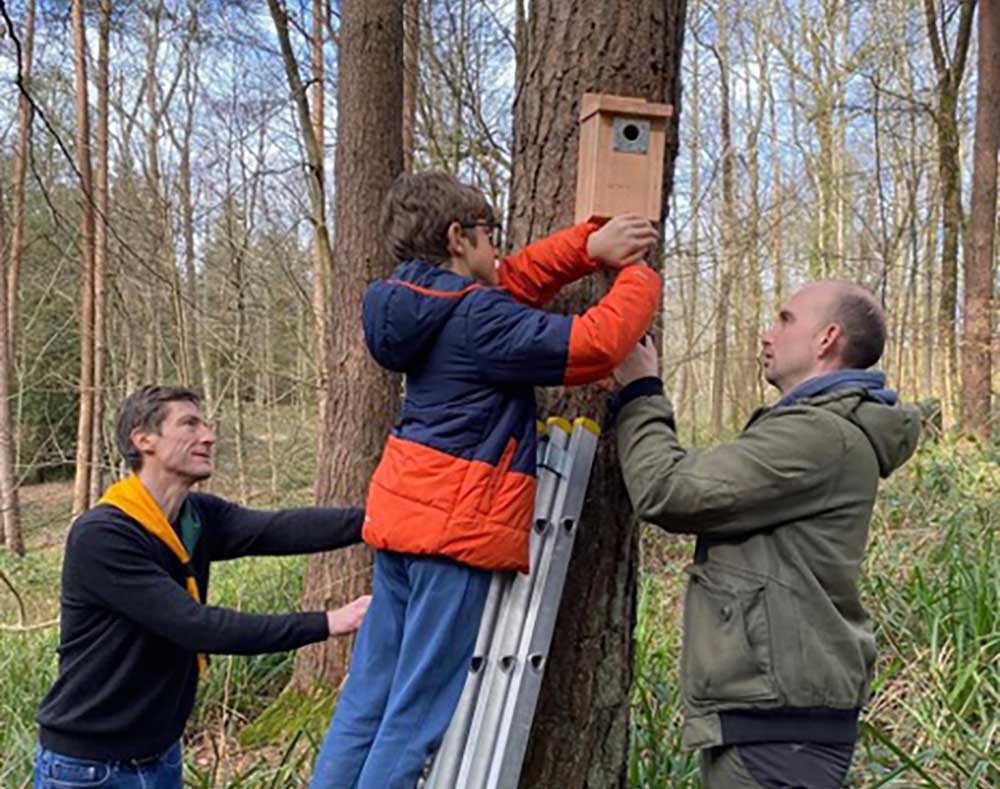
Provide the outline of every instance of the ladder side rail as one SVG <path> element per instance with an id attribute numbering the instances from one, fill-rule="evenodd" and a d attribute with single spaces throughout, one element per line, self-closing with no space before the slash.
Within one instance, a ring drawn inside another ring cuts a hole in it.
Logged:
<path id="1" fill-rule="evenodd" d="M 574 460 L 566 484 L 560 489 L 560 496 L 554 507 L 552 548 L 544 583 L 539 585 L 520 641 L 515 675 L 512 680 L 488 778 L 482 786 L 492 789 L 516 789 L 528 743 L 532 724 L 577 531 L 598 442 L 599 432 L 596 425 L 589 420 L 577 420 L 569 447 Z"/>
<path id="2" fill-rule="evenodd" d="M 551 529 L 540 530 L 533 527 L 531 537 L 536 560 L 528 575 L 517 574 L 512 583 L 510 592 L 502 604 L 503 608 L 486 676 L 467 737 L 468 745 L 463 755 L 456 783 L 460 787 L 479 787 L 485 782 L 492 758 L 512 677 L 517 665 L 517 655 L 528 610 L 530 589 L 547 570 Z M 553 508 L 563 486 L 568 463 L 566 453 L 570 439 L 569 432 L 560 425 L 568 425 L 562 420 L 549 420 L 549 448 L 545 462 L 540 468 L 542 474 L 549 478 L 541 489 L 545 495 L 536 502 L 535 524 L 548 524 L 553 514 Z M 554 453 L 563 458 L 562 466 L 547 462 Z"/>

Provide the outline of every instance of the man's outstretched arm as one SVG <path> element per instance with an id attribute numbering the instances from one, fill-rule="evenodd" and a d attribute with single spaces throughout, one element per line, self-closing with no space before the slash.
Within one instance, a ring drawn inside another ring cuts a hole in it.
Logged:
<path id="1" fill-rule="evenodd" d="M 847 448 L 847 439 L 832 420 L 825 441 L 816 441 L 817 419 L 804 408 L 785 408 L 780 417 L 767 420 L 767 425 L 751 427 L 734 440 L 703 451 L 684 449 L 677 436 L 672 405 L 663 395 L 654 346 L 649 342 L 640 345 L 616 372 L 616 379 L 625 387 L 616 395 L 616 434 L 623 476 L 638 518 L 675 533 L 733 535 L 773 527 L 823 509 L 831 464 L 839 463 Z"/>
<path id="2" fill-rule="evenodd" d="M 360 624 L 371 599 L 366 596 L 333 611 L 268 614 L 248 613 L 200 603 L 194 600 L 184 588 L 150 557 L 149 550 L 140 537 L 126 532 L 113 524 L 94 523 L 79 534 L 68 549 L 66 560 L 77 575 L 75 586 L 94 603 L 113 611 L 187 651 L 226 654 L 259 654 L 289 650 L 354 631 Z"/>
<path id="3" fill-rule="evenodd" d="M 211 558 L 216 561 L 252 555 L 282 555 L 305 554 L 332 550 L 360 543 L 365 511 L 355 508 L 315 507 L 278 510 L 252 510 L 215 496 L 204 494 L 193 494 L 191 498 L 200 511 L 203 538 L 209 540 Z"/>

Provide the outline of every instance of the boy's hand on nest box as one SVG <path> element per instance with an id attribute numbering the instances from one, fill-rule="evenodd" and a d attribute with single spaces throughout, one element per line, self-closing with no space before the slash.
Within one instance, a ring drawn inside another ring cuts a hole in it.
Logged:
<path id="1" fill-rule="evenodd" d="M 648 220 L 638 214 L 623 214 L 613 218 L 589 236 L 587 244 L 587 255 L 609 268 L 618 269 L 642 261 L 647 253 L 658 241 L 659 234 Z"/>

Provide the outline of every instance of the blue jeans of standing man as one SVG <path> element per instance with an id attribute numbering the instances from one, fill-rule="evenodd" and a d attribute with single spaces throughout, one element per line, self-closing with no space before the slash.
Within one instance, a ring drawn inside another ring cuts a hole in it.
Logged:
<path id="1" fill-rule="evenodd" d="M 97 787 L 104 789 L 182 789 L 182 753 L 179 741 L 158 757 L 141 760 L 101 760 L 83 759 L 60 754 L 44 748 L 40 744 L 37 748 L 34 778 L 34 789 L 79 789 Z"/>
<path id="2" fill-rule="evenodd" d="M 413 789 L 428 756 L 439 746 L 462 692 L 491 579 L 491 573 L 436 556 L 416 556 L 378 550 L 375 559 L 371 603 L 358 634 L 347 679 L 338 700 L 334 717 L 315 764 L 310 789 Z"/>

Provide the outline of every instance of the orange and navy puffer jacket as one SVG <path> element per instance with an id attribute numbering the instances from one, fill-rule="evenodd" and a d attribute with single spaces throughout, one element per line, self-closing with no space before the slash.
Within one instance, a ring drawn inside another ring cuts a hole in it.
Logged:
<path id="1" fill-rule="evenodd" d="M 405 397 L 400 420 L 391 433 L 369 488 L 363 538 L 372 547 L 413 554 L 445 555 L 465 564 L 487 569 L 528 569 L 528 549 L 535 491 L 536 411 L 533 387 L 589 383 L 607 377 L 648 330 L 662 286 L 656 273 L 642 264 L 624 268 L 603 300 L 580 316 L 564 316 L 537 309 L 566 284 L 599 268 L 586 254 L 587 237 L 598 226 L 584 223 L 561 231 L 504 260 L 499 271 L 501 287 L 492 288 L 417 259 L 401 264 L 390 279 L 371 284 L 363 302 L 364 331 L 369 351 L 382 366 L 405 374 Z"/>

